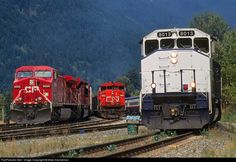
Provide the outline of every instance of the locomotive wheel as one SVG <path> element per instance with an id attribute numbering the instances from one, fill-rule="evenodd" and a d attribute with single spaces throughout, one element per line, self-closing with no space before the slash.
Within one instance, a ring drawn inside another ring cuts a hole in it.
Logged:
<path id="1" fill-rule="evenodd" d="M 58 121 L 59 121 L 60 115 L 60 109 L 53 109 L 53 111 L 51 117 L 51 118 L 53 122 Z"/>

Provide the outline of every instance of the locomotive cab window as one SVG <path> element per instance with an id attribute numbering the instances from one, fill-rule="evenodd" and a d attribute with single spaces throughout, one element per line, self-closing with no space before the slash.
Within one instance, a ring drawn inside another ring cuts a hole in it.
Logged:
<path id="1" fill-rule="evenodd" d="M 32 77 L 33 76 L 33 72 L 31 71 L 21 71 L 19 72 L 18 72 L 16 76 L 17 78 L 21 78 Z"/>
<path id="2" fill-rule="evenodd" d="M 89 88 L 87 84 L 84 88 L 84 93 L 87 98 L 89 94 Z"/>
<path id="3" fill-rule="evenodd" d="M 124 90 L 124 87 L 122 86 L 119 87 L 120 90 Z"/>
<path id="4" fill-rule="evenodd" d="M 116 90 L 119 88 L 116 86 L 114 86 L 113 89 Z"/>
<path id="5" fill-rule="evenodd" d="M 180 48 L 191 48 L 192 46 L 192 39 L 190 38 L 181 38 L 177 39 L 177 47 Z"/>
<path id="6" fill-rule="evenodd" d="M 52 72 L 50 71 L 35 71 L 35 77 L 39 77 L 48 78 L 52 77 Z"/>
<path id="7" fill-rule="evenodd" d="M 207 53 L 209 52 L 209 42 L 208 38 L 195 38 L 194 41 L 194 48 L 196 49 L 204 52 Z"/>
<path id="8" fill-rule="evenodd" d="M 54 79 L 57 79 L 58 77 L 58 72 L 56 71 L 54 71 Z"/>
<path id="9" fill-rule="evenodd" d="M 101 87 L 101 91 L 107 90 L 106 89 L 106 87 Z"/>
<path id="10" fill-rule="evenodd" d="M 159 46 L 159 44 L 158 40 L 146 40 L 145 43 L 145 54 L 148 55 L 149 55 L 157 50 L 158 50 Z"/>
<path id="11" fill-rule="evenodd" d="M 161 48 L 164 49 L 173 49 L 174 47 L 174 39 L 162 39 L 160 43 Z"/>

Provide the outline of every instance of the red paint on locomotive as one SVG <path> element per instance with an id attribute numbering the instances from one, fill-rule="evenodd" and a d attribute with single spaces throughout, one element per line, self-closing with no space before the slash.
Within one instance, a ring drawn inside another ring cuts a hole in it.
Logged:
<path id="1" fill-rule="evenodd" d="M 42 123 L 49 121 L 56 121 L 74 119 L 79 119 L 83 117 L 87 117 L 90 115 L 91 97 L 91 87 L 87 82 L 83 81 L 79 78 L 75 79 L 71 76 L 61 76 L 56 69 L 48 66 L 23 66 L 16 69 L 15 78 L 13 84 L 13 88 L 12 92 L 13 96 L 13 100 L 11 104 L 10 115 L 11 120 L 17 123 L 27 124 Z"/>
<path id="2" fill-rule="evenodd" d="M 123 84 L 119 82 L 106 82 L 108 83 L 101 84 L 99 88 L 97 100 L 98 100 L 98 111 L 101 116 L 105 118 L 117 118 L 123 116 L 125 111 L 125 89 L 124 84 Z"/>

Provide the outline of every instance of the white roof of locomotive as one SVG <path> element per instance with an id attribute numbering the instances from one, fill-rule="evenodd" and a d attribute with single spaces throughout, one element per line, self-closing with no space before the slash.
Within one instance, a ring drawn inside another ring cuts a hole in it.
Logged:
<path id="1" fill-rule="evenodd" d="M 188 37 L 210 37 L 210 35 L 196 28 L 170 28 L 168 29 L 159 29 L 155 30 L 147 35 L 143 37 L 145 38 L 143 39 L 157 39 L 158 37 L 157 38 L 157 33 L 160 32 L 164 32 L 171 31 L 173 33 L 178 33 L 180 31 L 189 31 L 191 30 L 195 32 L 195 35 L 193 36 L 185 36 Z M 167 38 L 169 37 L 163 37 L 161 38 L 158 39 L 160 39 Z M 174 36 L 172 36 L 168 38 L 174 38 Z M 182 37 L 184 37 L 183 35 Z"/>

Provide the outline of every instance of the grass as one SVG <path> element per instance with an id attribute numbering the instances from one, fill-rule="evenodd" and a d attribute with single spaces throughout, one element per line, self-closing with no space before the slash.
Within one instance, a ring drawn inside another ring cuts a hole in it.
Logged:
<path id="1" fill-rule="evenodd" d="M 204 129 L 200 131 L 200 134 L 203 136 L 207 136 L 208 138 L 209 134 L 209 131 L 208 130 L 204 128 Z"/>
<path id="2" fill-rule="evenodd" d="M 226 134 L 228 135 L 222 134 L 222 132 L 220 130 L 216 129 L 209 131 L 209 136 L 205 136 L 206 140 L 214 140 L 220 138 L 220 140 L 225 140 L 226 142 L 224 144 L 223 149 L 221 148 L 213 148 L 207 147 L 202 153 L 202 157 L 236 157 L 236 134 Z"/>
<path id="3" fill-rule="evenodd" d="M 25 140 L 18 141 L 14 140 L 6 142 L 0 141 L 0 157 L 26 157 L 35 155 L 40 153 L 40 154 L 52 152 L 56 152 L 62 150 L 77 147 L 84 147 L 86 146 L 98 144 L 111 141 L 119 140 L 134 137 L 134 135 L 128 135 L 128 131 L 122 131 L 118 133 L 117 130 L 110 130 L 112 131 L 98 132 L 93 132 L 77 135 L 66 135 L 58 137 L 49 137 L 41 139 Z M 140 130 L 138 135 L 145 134 L 147 133 L 147 129 L 143 127 L 140 127 Z M 77 153 L 71 152 L 69 157 L 73 157 L 77 155 Z M 116 148 L 114 145 L 107 149 L 112 151 L 112 150 Z M 83 150 L 81 150 L 81 153 L 83 153 Z"/>
<path id="4" fill-rule="evenodd" d="M 154 139 L 155 141 L 159 141 L 161 139 L 169 137 L 173 137 L 177 135 L 176 132 L 177 131 L 163 131 L 159 133 L 158 132 L 155 136 L 154 134 Z"/>
<path id="5" fill-rule="evenodd" d="M 108 147 L 107 145 L 107 150 L 110 152 L 114 151 L 118 148 L 117 147 L 116 145 L 109 145 Z"/>
<path id="6" fill-rule="evenodd" d="M 236 110 L 234 110 L 230 109 L 232 110 L 227 110 L 222 113 L 222 116 L 221 121 L 224 122 L 235 122 L 236 124 Z"/>

